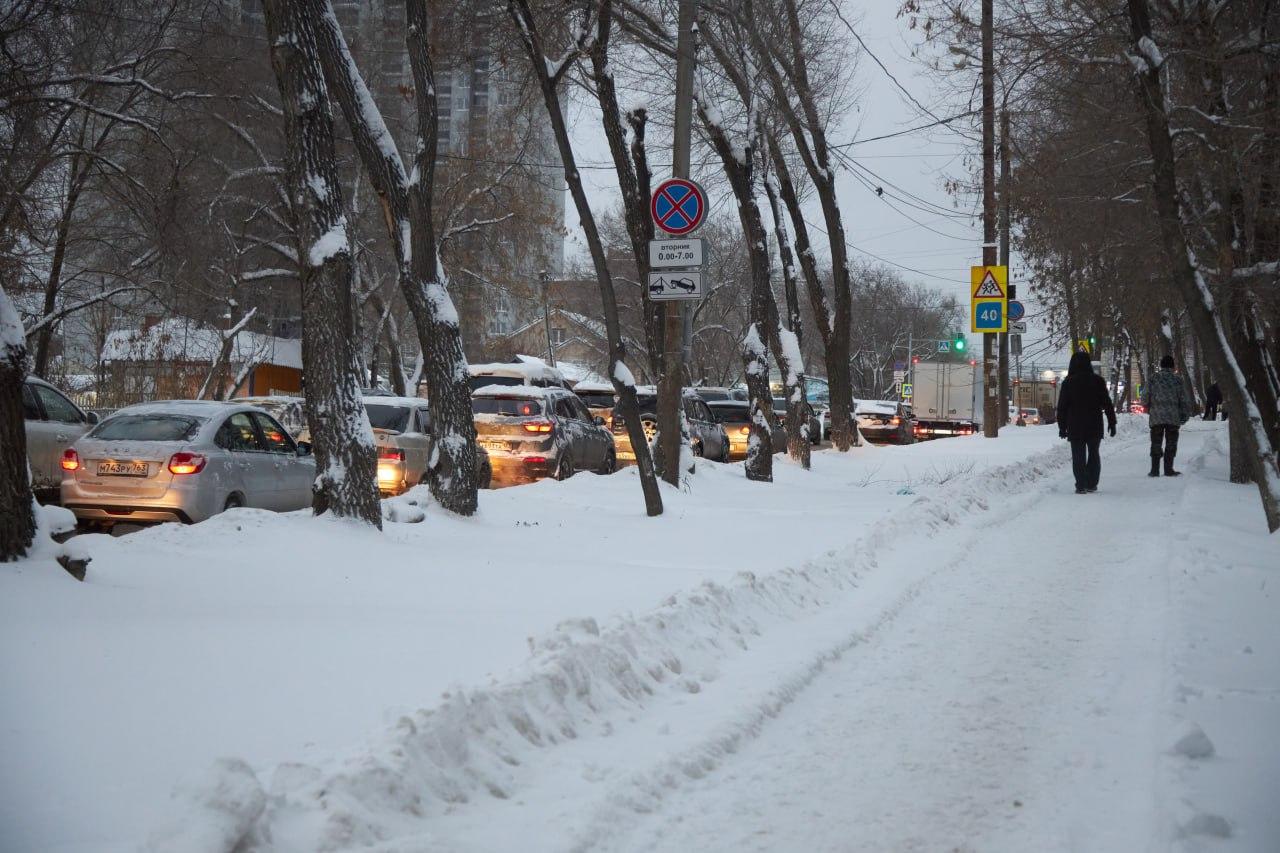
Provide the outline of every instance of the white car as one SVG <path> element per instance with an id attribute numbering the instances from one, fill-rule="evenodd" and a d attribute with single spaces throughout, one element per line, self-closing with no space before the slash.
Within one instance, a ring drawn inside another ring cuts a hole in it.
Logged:
<path id="1" fill-rule="evenodd" d="M 62 474 L 60 462 L 66 449 L 98 423 L 97 415 L 83 411 L 49 383 L 35 377 L 27 377 L 22 388 L 22 399 L 28 459 L 31 472 L 33 490 L 40 501 L 45 503 L 58 501 Z"/>

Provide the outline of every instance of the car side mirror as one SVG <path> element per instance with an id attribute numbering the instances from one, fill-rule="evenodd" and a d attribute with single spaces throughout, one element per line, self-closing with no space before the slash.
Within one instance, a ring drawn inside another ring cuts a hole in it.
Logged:
<path id="1" fill-rule="evenodd" d="M 605 426 L 605 420 L 602 416 L 596 415 L 598 416 L 594 416 L 593 421 L 597 426 Z"/>
<path id="2" fill-rule="evenodd" d="M 95 412 L 90 411 L 86 413 L 86 420 L 88 424 L 93 425 L 97 425 L 100 421 L 99 415 Z"/>
<path id="3" fill-rule="evenodd" d="M 297 443 L 297 453 L 299 457 L 309 457 L 312 453 L 312 446 L 311 442 L 301 441 Z"/>

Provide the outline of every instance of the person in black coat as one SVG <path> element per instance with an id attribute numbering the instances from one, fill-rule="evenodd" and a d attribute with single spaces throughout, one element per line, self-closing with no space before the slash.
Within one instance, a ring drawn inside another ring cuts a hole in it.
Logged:
<path id="1" fill-rule="evenodd" d="M 1104 380 L 1093 372 L 1089 354 L 1077 351 L 1071 358 L 1067 376 L 1060 389 L 1057 410 L 1057 418 L 1060 436 L 1070 441 L 1077 494 L 1096 492 L 1101 468 L 1099 448 L 1103 435 L 1103 412 L 1112 438 L 1116 433 L 1116 417 L 1113 405 Z"/>
<path id="2" fill-rule="evenodd" d="M 1206 408 L 1204 420 L 1211 421 L 1217 420 L 1217 415 L 1223 401 L 1223 395 L 1216 381 L 1210 385 L 1206 392 Z"/>

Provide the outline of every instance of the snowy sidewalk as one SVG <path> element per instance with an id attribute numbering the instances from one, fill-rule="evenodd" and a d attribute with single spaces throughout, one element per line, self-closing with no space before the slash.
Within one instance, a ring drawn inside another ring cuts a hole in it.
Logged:
<path id="1" fill-rule="evenodd" d="M 1279 647 L 1269 604 L 1247 608 L 1238 599 L 1212 611 L 1179 612 L 1180 588 L 1203 569 L 1204 549 L 1187 547 L 1190 537 L 1218 539 L 1215 561 L 1237 576 L 1216 578 L 1239 591 L 1280 567 L 1249 562 L 1263 552 L 1237 551 L 1214 528 L 1230 516 L 1203 512 L 1204 464 L 1218 439 L 1192 427 L 1184 442 L 1182 479 L 1152 481 L 1145 476 L 1145 448 L 1138 442 L 1105 458 L 1100 494 L 1077 497 L 1067 478 L 972 536 L 954 563 L 922 583 L 913 602 L 830 666 L 809 690 L 718 772 L 696 781 L 600 849 L 742 851 L 1122 851 L 1200 849 L 1226 833 L 1238 835 L 1231 850 L 1280 850 L 1280 823 L 1262 791 L 1274 791 L 1280 756 L 1275 731 L 1280 715 L 1274 678 Z M 1252 644 L 1221 650 L 1244 667 L 1218 684 L 1239 679 L 1270 688 L 1233 686 L 1199 709 L 1187 705 L 1187 692 L 1202 697 L 1214 690 L 1169 681 L 1189 653 L 1204 643 L 1220 644 L 1223 631 L 1253 638 Z M 1173 750 L 1196 716 L 1219 743 L 1230 738 L 1237 747 L 1217 760 L 1198 754 L 1207 742 L 1195 735 Z M 1197 786 L 1197 772 L 1206 765 L 1219 779 Z"/>

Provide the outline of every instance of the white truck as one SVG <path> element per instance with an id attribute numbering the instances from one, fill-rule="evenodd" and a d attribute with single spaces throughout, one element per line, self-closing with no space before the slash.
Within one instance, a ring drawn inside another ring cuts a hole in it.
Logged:
<path id="1" fill-rule="evenodd" d="M 964 362 L 922 362 L 912 367 L 912 395 L 909 401 L 917 420 L 916 435 L 919 440 L 970 434 L 977 432 L 980 421 L 981 382 L 978 367 Z"/>

